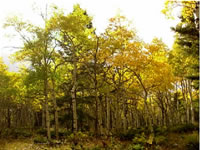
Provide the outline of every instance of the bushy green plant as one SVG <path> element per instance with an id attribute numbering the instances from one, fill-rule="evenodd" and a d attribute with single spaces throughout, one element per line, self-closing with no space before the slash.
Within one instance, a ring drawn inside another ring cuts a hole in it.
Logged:
<path id="1" fill-rule="evenodd" d="M 146 132 L 144 131 L 148 128 L 140 127 L 139 127 L 137 128 L 136 129 L 136 133 L 139 135 Z"/>
<path id="2" fill-rule="evenodd" d="M 84 141 L 90 137 L 88 135 L 84 133 L 79 131 L 80 132 L 78 132 L 75 134 L 73 133 L 68 136 L 68 140 L 71 141 L 75 141 L 79 142 L 80 141 Z"/>
<path id="3" fill-rule="evenodd" d="M 121 140 L 132 140 L 135 136 L 137 133 L 136 131 L 132 129 L 133 130 L 129 130 L 126 132 L 122 132 L 117 134 L 117 135 L 120 139 Z"/>
<path id="4" fill-rule="evenodd" d="M 130 146 L 129 144 L 128 150 L 144 150 L 144 146 L 140 144 L 131 144 Z"/>
<path id="5" fill-rule="evenodd" d="M 89 137 L 88 136 L 86 133 L 84 133 L 79 131 L 78 133 L 77 131 L 77 136 L 84 139 Z"/>
<path id="6" fill-rule="evenodd" d="M 197 132 L 194 132 L 193 134 L 186 136 L 186 146 L 188 150 L 198 150 L 199 148 L 199 137 Z"/>
<path id="7" fill-rule="evenodd" d="M 40 135 L 44 135 L 44 137 L 47 133 L 47 130 L 44 128 L 40 128 L 36 130 L 36 133 Z"/>
<path id="8" fill-rule="evenodd" d="M 15 133 L 17 137 L 22 137 L 23 138 L 24 137 L 25 138 L 33 136 L 32 135 L 32 133 L 30 131 L 21 129 L 22 130 L 15 130 Z"/>
<path id="9" fill-rule="evenodd" d="M 100 146 L 96 146 L 91 149 L 92 150 L 101 150 L 102 148 Z"/>
<path id="10" fill-rule="evenodd" d="M 181 124 L 183 125 L 179 125 L 171 127 L 170 128 L 169 130 L 172 132 L 177 133 L 182 133 L 191 131 L 198 130 L 198 127 L 196 125 L 192 124 Z"/>
<path id="11" fill-rule="evenodd" d="M 168 130 L 167 131 L 167 127 L 166 126 L 162 127 L 160 126 L 155 127 L 153 128 L 155 136 L 156 135 L 166 135 Z"/>
<path id="12" fill-rule="evenodd" d="M 72 131 L 69 131 L 65 129 L 63 129 L 59 130 L 58 134 L 59 132 L 59 137 L 66 137 L 72 134 Z"/>
<path id="13" fill-rule="evenodd" d="M 143 133 L 146 132 L 145 129 L 146 128 L 132 128 L 130 129 L 125 132 L 118 133 L 117 136 L 118 138 L 119 136 L 120 140 L 129 140 L 129 141 L 133 139 L 134 137 Z"/>
<path id="14" fill-rule="evenodd" d="M 8 137 L 11 135 L 12 131 L 11 129 L 6 128 L 4 129 L 0 132 L 0 134 L 1 138 Z"/>
<path id="15" fill-rule="evenodd" d="M 158 145 L 162 145 L 167 143 L 167 138 L 164 136 L 163 136 L 159 135 L 161 136 L 156 136 L 155 139 L 155 143 Z"/>
<path id="16" fill-rule="evenodd" d="M 139 144 L 144 145 L 146 142 L 145 136 L 143 132 L 140 136 L 134 137 L 135 138 L 131 141 L 135 144 Z"/>
<path id="17" fill-rule="evenodd" d="M 140 144 L 137 144 L 133 146 L 133 150 L 143 150 L 144 148 L 144 146 Z"/>
<path id="18" fill-rule="evenodd" d="M 13 128 L 11 129 L 5 129 L 1 131 L 1 137 L 3 138 L 4 137 L 19 138 L 24 138 L 31 137 L 32 136 L 32 132 L 28 129 L 20 128 Z"/>
<path id="19" fill-rule="evenodd" d="M 47 143 L 48 141 L 46 137 L 39 135 L 34 138 L 34 143 Z"/>

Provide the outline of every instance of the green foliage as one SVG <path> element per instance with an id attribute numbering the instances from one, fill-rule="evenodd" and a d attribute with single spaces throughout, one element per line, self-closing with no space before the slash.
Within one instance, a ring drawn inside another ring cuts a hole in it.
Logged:
<path id="1" fill-rule="evenodd" d="M 163 145 L 167 143 L 167 138 L 164 136 L 163 136 L 159 135 L 161 136 L 156 136 L 155 139 L 155 143 L 158 145 Z"/>
<path id="2" fill-rule="evenodd" d="M 60 138 L 66 138 L 66 137 L 71 135 L 72 133 L 72 131 L 61 128 L 58 132 Z M 35 131 L 36 133 L 37 134 L 42 136 L 46 136 L 47 132 L 45 128 L 40 128 Z M 52 138 L 55 138 L 55 131 L 53 130 L 51 130 L 51 134 Z"/>
<path id="3" fill-rule="evenodd" d="M 182 7 L 182 11 L 187 12 L 186 14 L 187 18 L 183 13 L 179 18 L 180 18 L 180 23 L 179 23 L 174 27 L 170 28 L 176 33 L 176 37 L 172 51 L 170 53 L 169 57 L 169 61 L 172 65 L 174 70 L 175 75 L 179 76 L 180 77 L 184 77 L 194 81 L 193 82 L 193 87 L 197 89 L 198 89 L 199 83 L 198 85 L 199 75 L 199 31 L 198 27 L 199 25 L 198 21 L 196 21 L 194 13 L 198 10 L 195 9 L 197 9 L 196 5 L 200 5 L 194 1 L 190 1 L 188 4 Z M 182 4 L 187 4 L 184 2 L 182 2 Z M 187 14 L 190 11 L 190 15 Z"/>
<path id="4" fill-rule="evenodd" d="M 187 150 L 198 150 L 199 148 L 199 136 L 197 132 L 194 132 L 193 134 L 186 136 L 186 144 Z"/>
<path id="5" fill-rule="evenodd" d="M 59 137 L 62 137 L 60 138 L 64 137 L 63 138 L 66 137 L 72 134 L 72 131 L 64 129 L 60 129 L 58 133 L 59 133 Z"/>
<path id="6" fill-rule="evenodd" d="M 32 132 L 30 130 L 24 129 L 15 129 L 12 134 L 13 134 L 18 137 L 27 138 L 32 136 Z"/>
<path id="7" fill-rule="evenodd" d="M 135 137 L 132 141 L 134 144 L 138 144 L 145 145 L 146 143 L 146 141 L 144 133 L 139 136 Z"/>
<path id="8" fill-rule="evenodd" d="M 47 143 L 48 141 L 46 137 L 39 135 L 34 138 L 34 143 Z"/>
<path id="9" fill-rule="evenodd" d="M 41 135 L 46 136 L 47 131 L 46 130 L 45 128 L 40 128 L 36 130 L 36 134 L 37 134 Z"/>
<path id="10" fill-rule="evenodd" d="M 133 150 L 143 150 L 144 148 L 145 147 L 140 144 L 137 144 L 133 146 Z"/>
<path id="11" fill-rule="evenodd" d="M 133 139 L 136 135 L 137 134 L 138 134 L 137 130 L 135 129 L 131 129 L 126 132 L 122 132 L 117 134 L 117 137 L 121 138 L 119 139 L 122 140 L 129 140 L 129 141 Z"/>
<path id="12" fill-rule="evenodd" d="M 7 128 L 3 130 L 2 129 L 0 136 L 2 138 L 10 137 L 11 138 L 25 138 L 32 137 L 33 134 L 32 133 L 29 129 L 17 128 L 13 128 L 11 129 Z"/>
<path id="13" fill-rule="evenodd" d="M 178 133 L 190 132 L 196 130 L 198 130 L 198 126 L 193 124 L 183 124 L 181 125 L 177 125 L 169 128 L 170 133 L 171 132 Z"/>
<path id="14" fill-rule="evenodd" d="M 145 135 L 144 132 L 142 134 L 138 135 L 134 138 L 133 139 L 132 141 L 133 143 L 130 147 L 131 150 L 143 150 L 145 146 L 148 142 L 148 140 L 147 140 Z"/>
<path id="15" fill-rule="evenodd" d="M 128 150 L 144 150 L 144 146 L 140 144 L 131 144 L 130 146 L 129 144 Z"/>
<path id="16" fill-rule="evenodd" d="M 102 148 L 101 147 L 97 145 L 97 146 L 94 147 L 89 150 L 101 150 Z"/>
<path id="17" fill-rule="evenodd" d="M 156 144 L 157 145 L 163 145 L 167 143 L 167 138 L 165 136 L 159 135 L 155 137 L 154 136 L 153 132 L 152 134 L 149 134 L 149 136 L 145 135 L 144 131 L 142 134 L 138 134 L 134 137 L 132 141 L 132 145 L 129 146 L 129 150 L 130 149 L 132 148 L 133 150 L 138 149 L 138 150 L 142 149 L 141 150 L 145 148 L 145 147 L 149 145 L 149 146 L 152 145 Z M 164 130 L 160 128 L 156 128 L 158 129 L 156 133 L 159 134 L 163 134 L 163 132 L 165 133 L 166 131 L 162 131 Z M 166 130 L 166 128 L 163 129 Z"/>
<path id="18" fill-rule="evenodd" d="M 68 140 L 74 142 L 74 141 L 78 142 L 82 141 L 80 142 L 86 141 L 89 137 L 87 134 L 79 131 L 80 132 L 70 134 L 68 137 Z"/>
<path id="19" fill-rule="evenodd" d="M 157 126 L 153 128 L 155 136 L 156 135 L 166 135 L 168 130 L 166 126 L 162 127 L 163 126 Z"/>
<path id="20" fill-rule="evenodd" d="M 125 132 L 118 133 L 117 136 L 118 137 L 122 140 L 132 140 L 134 137 L 142 134 L 149 135 L 151 132 L 149 127 L 144 127 L 146 128 L 142 127 L 139 127 L 141 128 L 132 128 L 128 130 Z"/>

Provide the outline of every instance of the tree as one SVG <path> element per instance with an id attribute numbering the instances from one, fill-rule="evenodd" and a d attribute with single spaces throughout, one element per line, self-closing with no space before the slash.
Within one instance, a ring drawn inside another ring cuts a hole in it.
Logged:
<path id="1" fill-rule="evenodd" d="M 50 130 L 50 123 L 49 114 L 48 101 L 49 103 L 48 96 L 48 82 L 49 74 L 48 76 L 49 68 L 49 67 L 51 63 L 52 55 L 51 55 L 54 50 L 52 47 L 52 41 L 51 36 L 49 31 L 44 28 L 38 27 L 31 24 L 23 21 L 15 17 L 12 18 L 8 18 L 7 22 L 5 23 L 5 27 L 13 27 L 23 40 L 23 46 L 21 50 L 16 52 L 16 59 L 19 61 L 23 61 L 30 62 L 31 64 L 32 69 L 42 74 L 43 84 L 44 84 L 43 89 L 44 87 L 43 91 L 45 102 L 43 109 L 45 110 L 45 114 L 47 131 L 47 135 L 49 140 L 51 139 Z M 45 21 L 44 19 L 45 23 L 46 25 L 46 19 Z"/>
<path id="2" fill-rule="evenodd" d="M 170 52 L 169 59 L 170 64 L 173 66 L 175 75 L 181 78 L 181 83 L 183 99 L 186 101 L 186 110 L 187 122 L 189 122 L 190 110 L 191 112 L 191 122 L 194 123 L 194 114 L 192 98 L 192 89 L 191 85 L 193 88 L 198 89 L 199 87 L 199 34 L 199 2 L 197 1 L 180 1 L 182 2 L 176 1 L 166 1 L 165 5 L 165 9 L 163 11 L 168 17 L 170 13 L 173 9 L 173 6 L 177 7 L 178 5 L 182 6 L 181 10 L 180 23 L 178 23 L 176 27 L 172 27 L 171 29 L 176 33 L 175 37 L 176 37 L 173 47 L 172 51 Z M 190 89 L 190 99 L 186 98 L 188 97 L 187 95 L 184 87 L 189 87 L 185 89 Z M 186 84 L 183 82 L 186 81 Z"/>
<path id="3" fill-rule="evenodd" d="M 75 5 L 74 8 L 73 12 L 66 16 L 65 16 L 63 12 L 54 13 L 54 16 L 52 16 L 49 22 L 49 28 L 53 29 L 59 34 L 56 38 L 57 41 L 62 49 L 63 50 L 59 51 L 61 55 L 66 62 L 70 62 L 73 68 L 72 79 L 73 87 L 72 85 L 71 93 L 72 101 L 73 123 L 73 131 L 76 132 L 78 131 L 77 120 L 76 95 L 77 83 L 77 70 L 78 64 L 81 60 L 81 56 L 89 49 L 88 44 L 90 47 L 90 37 L 92 34 L 94 29 L 90 27 L 91 21 L 91 17 L 88 16 L 85 10 L 81 9 L 79 5 Z"/>
<path id="4" fill-rule="evenodd" d="M 198 89 L 199 71 L 199 2 L 197 1 L 166 1 L 165 4 L 165 9 L 163 9 L 163 13 L 169 16 L 173 10 L 173 8 L 178 6 L 182 6 L 180 20 L 181 18 L 179 25 L 178 23 L 176 27 L 172 27 L 172 29 L 176 34 L 176 39 L 174 43 L 173 50 L 171 53 L 170 59 L 172 60 L 171 62 L 174 60 L 178 65 L 181 61 L 186 63 L 182 64 L 185 66 L 180 66 L 180 68 L 182 68 L 182 74 L 184 70 L 184 77 L 188 78 L 195 81 L 194 83 L 194 87 Z M 181 70 L 177 68 L 176 68 L 176 69 Z"/>

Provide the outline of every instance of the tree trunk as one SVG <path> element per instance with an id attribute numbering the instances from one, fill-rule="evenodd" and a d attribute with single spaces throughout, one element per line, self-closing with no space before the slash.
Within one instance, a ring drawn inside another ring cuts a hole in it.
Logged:
<path id="1" fill-rule="evenodd" d="M 102 135 L 103 133 L 103 126 L 102 113 L 102 99 L 99 98 L 99 108 L 98 106 L 99 110 L 99 118 L 98 116 L 99 120 L 98 123 L 99 121 L 98 127 L 99 125 L 99 134 Z"/>
<path id="2" fill-rule="evenodd" d="M 10 128 L 11 126 L 11 117 L 10 108 L 8 108 L 7 111 L 7 127 Z"/>
<path id="3" fill-rule="evenodd" d="M 55 122 L 55 131 L 57 141 L 59 138 L 58 130 L 59 126 L 58 117 L 57 104 L 55 94 L 55 82 L 53 78 L 52 80 L 52 94 L 53 98 L 54 108 Z"/>
<path id="4" fill-rule="evenodd" d="M 184 82 L 184 80 L 182 80 L 181 83 L 181 87 L 183 99 L 185 101 L 186 105 L 186 123 L 189 123 L 189 118 L 190 120 L 189 116 L 190 118 L 189 114 L 190 116 L 189 111 L 188 99 L 186 97 L 186 86 L 187 86 Z"/>
<path id="5" fill-rule="evenodd" d="M 50 120 L 49 116 L 48 101 L 47 88 L 48 84 L 47 79 L 47 74 L 45 73 L 44 85 L 44 89 L 45 101 L 46 117 L 46 121 L 47 133 L 48 140 L 51 140 L 50 127 Z"/>
<path id="6" fill-rule="evenodd" d="M 128 109 L 127 111 L 127 104 L 126 100 L 124 100 L 123 107 L 123 128 L 125 133 L 127 129 L 127 122 L 128 118 L 127 113 Z"/>
<path id="7" fill-rule="evenodd" d="M 144 99 L 145 103 L 144 101 L 145 107 L 145 109 L 147 117 L 148 126 L 151 128 L 152 128 L 152 124 L 151 113 L 147 103 L 147 97 L 148 95 L 146 91 L 145 92 L 145 98 Z"/>
<path id="8" fill-rule="evenodd" d="M 45 104 L 46 103 L 42 102 L 42 127 L 45 128 L 46 126 L 46 120 L 45 122 L 46 118 L 45 115 L 46 115 L 45 111 L 46 113 Z"/>
<path id="9" fill-rule="evenodd" d="M 48 102 L 48 73 L 47 58 L 46 59 L 47 51 L 47 41 L 45 41 L 45 49 L 44 64 L 44 93 L 45 103 L 46 119 L 47 136 L 48 140 L 51 140 L 50 127 L 50 119 L 49 115 Z"/>
<path id="10" fill-rule="evenodd" d="M 193 125 L 194 121 L 194 113 L 193 104 L 192 100 L 193 102 L 192 93 L 191 81 L 187 81 L 189 82 L 188 88 L 190 97 L 190 103 L 191 117 L 191 122 Z"/>
<path id="11" fill-rule="evenodd" d="M 98 96 L 98 88 L 97 73 L 97 59 L 98 47 L 99 49 L 98 44 L 98 37 L 97 40 L 97 46 L 95 50 L 94 59 L 94 85 L 95 95 L 96 109 L 95 116 L 96 116 L 95 120 L 96 118 L 95 123 L 95 130 L 97 136 L 97 134 L 101 135 L 102 133 L 102 110 L 101 103 Z"/>
<path id="12" fill-rule="evenodd" d="M 105 97 L 106 101 L 106 108 L 107 106 L 106 112 L 107 110 L 106 117 L 106 124 L 107 130 L 107 134 L 109 134 L 110 128 L 110 102 L 108 97 L 107 96 Z"/>
<path id="13" fill-rule="evenodd" d="M 99 122 L 98 124 L 99 120 L 98 117 L 99 119 L 99 114 L 98 116 L 99 112 L 99 107 L 98 109 L 99 103 L 96 90 L 95 91 L 95 104 L 96 102 L 95 107 L 96 107 L 95 114 L 95 130 L 96 136 L 99 132 L 98 126 Z M 96 89 L 96 88 L 95 87 L 95 89 Z"/>
<path id="14" fill-rule="evenodd" d="M 176 89 L 174 90 L 176 90 L 174 98 L 175 98 L 176 104 L 176 110 L 177 114 L 175 119 L 177 120 L 175 120 L 176 124 L 179 124 L 180 122 L 180 117 L 179 104 L 178 93 L 178 89 L 177 91 L 178 87 L 177 82 L 175 87 Z"/>
<path id="15" fill-rule="evenodd" d="M 121 127 L 121 119 L 120 110 L 119 103 L 119 99 L 117 98 L 116 106 L 115 113 L 115 129 L 116 131 L 114 132 L 118 132 Z"/>
<path id="16" fill-rule="evenodd" d="M 74 65 L 72 80 L 73 86 L 71 91 L 72 101 L 72 110 L 73 118 L 72 123 L 73 129 L 72 129 L 74 133 L 76 133 L 78 129 L 77 122 L 77 114 L 76 99 L 76 80 L 77 70 L 77 66 L 75 56 L 74 54 L 73 63 L 73 67 Z"/>

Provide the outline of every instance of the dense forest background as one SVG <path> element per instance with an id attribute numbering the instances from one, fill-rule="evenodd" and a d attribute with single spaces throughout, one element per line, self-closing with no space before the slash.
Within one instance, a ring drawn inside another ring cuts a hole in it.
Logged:
<path id="1" fill-rule="evenodd" d="M 20 135 L 27 137 L 32 136 L 36 133 L 35 141 L 43 141 L 52 142 L 55 138 L 57 142 L 65 137 L 69 137 L 75 146 L 86 136 L 90 135 L 97 138 L 108 137 L 117 137 L 121 139 L 135 138 L 136 132 L 140 134 L 140 139 L 146 137 L 146 141 L 142 143 L 138 143 L 141 149 L 152 144 L 156 136 L 157 130 L 169 132 L 168 127 L 170 131 L 185 130 L 198 130 L 199 110 L 199 2 L 195 1 L 166 1 L 163 13 L 170 18 L 172 9 L 180 4 L 182 6 L 180 20 L 176 27 L 171 27 L 175 34 L 175 41 L 172 49 L 169 49 L 161 39 L 154 38 L 151 43 L 145 43 L 137 34 L 131 23 L 124 16 L 118 15 L 110 19 L 110 23 L 103 33 L 99 35 L 96 34 L 92 21 L 86 10 L 82 9 L 80 5 L 74 5 L 73 11 L 68 14 L 55 6 L 50 8 L 46 12 L 41 14 L 44 23 L 43 27 L 34 25 L 18 17 L 14 17 L 8 18 L 5 27 L 14 30 L 19 37 L 23 44 L 12 57 L 12 60 L 23 64 L 18 72 L 9 72 L 7 67 L 0 58 L 0 134 L 2 138 L 12 136 L 16 139 Z M 103 142 L 104 147 L 108 145 L 104 140 Z M 165 136 L 161 136 L 156 143 L 160 140 Z M 195 132 L 195 136 L 199 133 Z M 132 149 L 136 149 L 133 145 Z"/>

